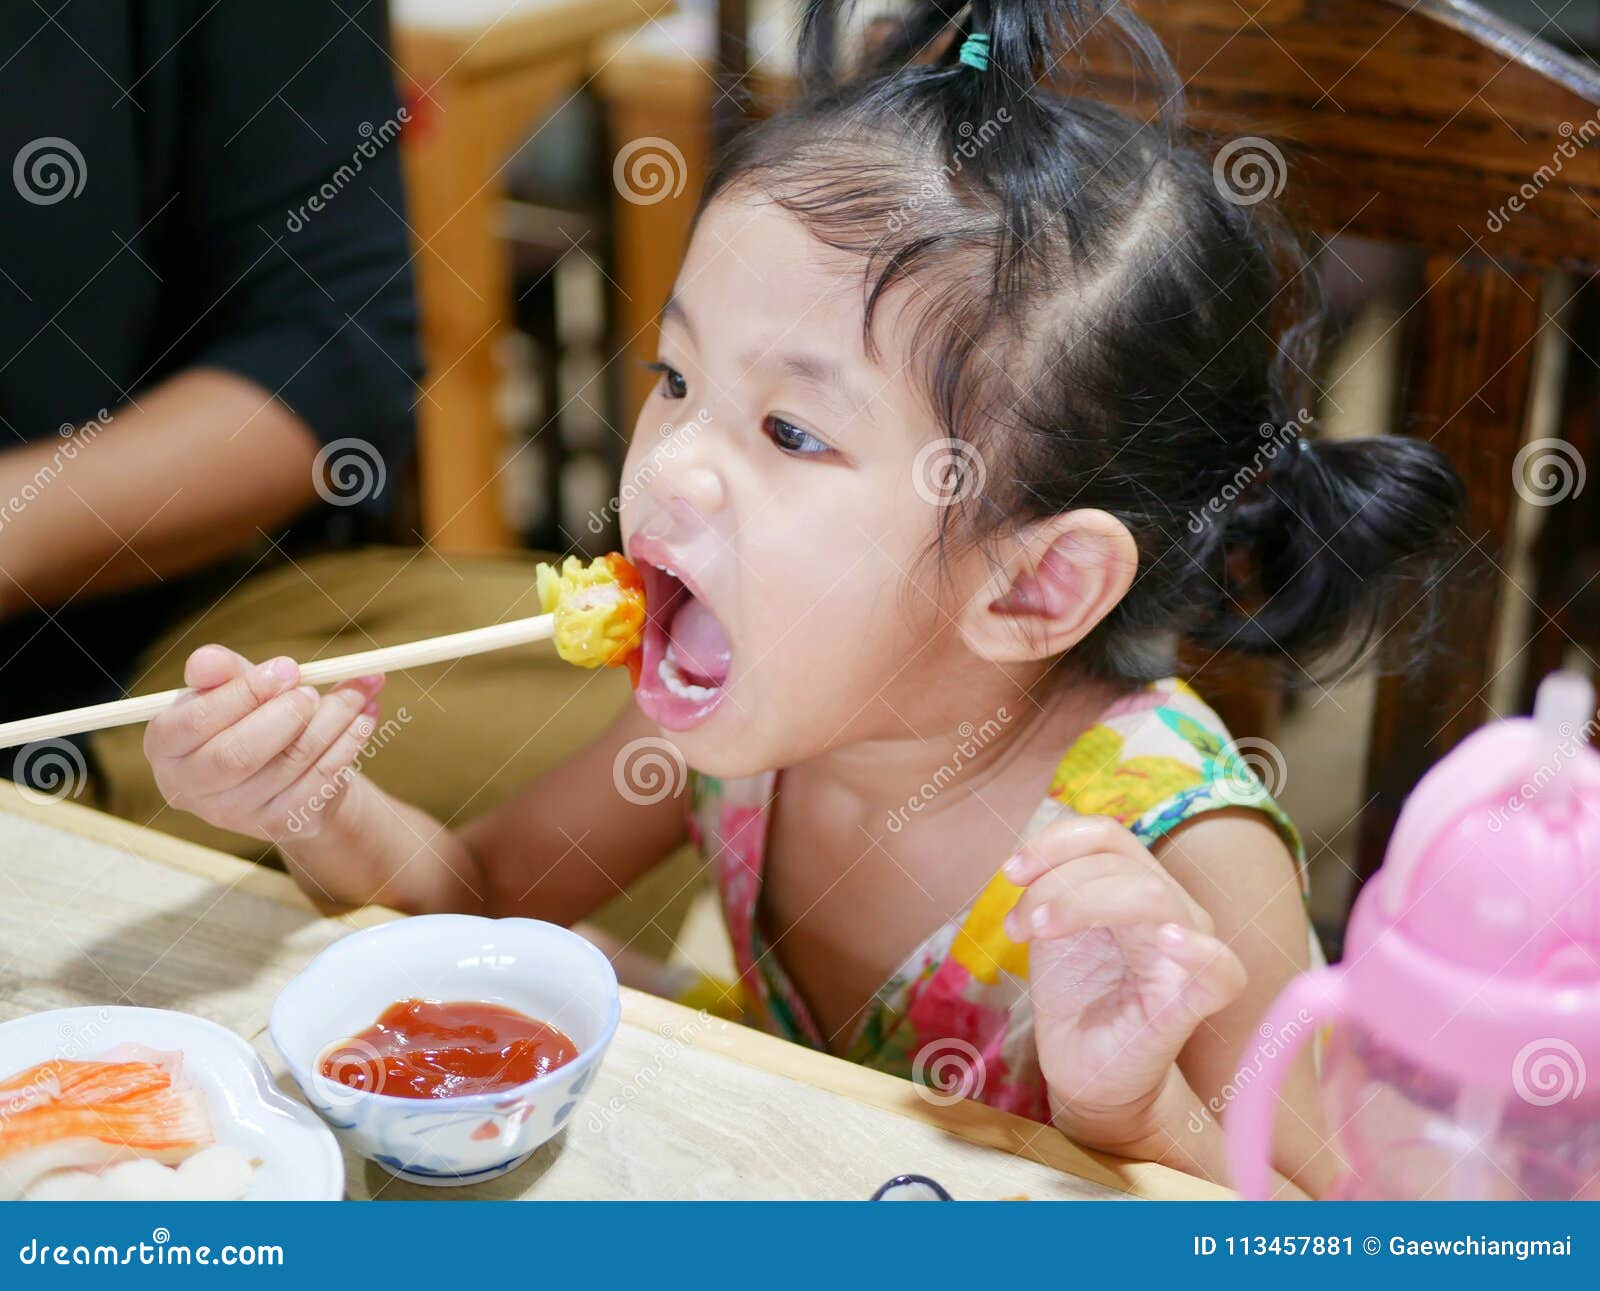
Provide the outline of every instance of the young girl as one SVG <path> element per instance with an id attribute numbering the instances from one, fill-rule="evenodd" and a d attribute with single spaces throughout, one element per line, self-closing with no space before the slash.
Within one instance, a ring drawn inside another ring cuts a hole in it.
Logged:
<path id="1" fill-rule="evenodd" d="M 307 889 L 340 901 L 578 921 L 690 837 L 715 875 L 752 1015 L 785 1037 L 928 1082 L 960 1068 L 967 1091 L 1101 1149 L 1223 1178 L 1219 1120 L 1230 1080 L 1264 1043 L 1255 1022 L 1311 952 L 1299 878 L 1301 842 L 1209 708 L 1171 673 L 1173 638 L 1258 653 L 1314 654 L 1376 625 L 1395 577 L 1446 532 L 1458 502 L 1455 477 L 1435 452 L 1410 440 L 1309 443 L 1287 386 L 1304 359 L 1272 317 L 1307 276 L 1263 206 L 1237 204 L 1183 137 L 1037 83 L 1070 44 L 1069 23 L 1123 24 L 1164 76 L 1165 60 L 1120 4 L 1019 2 L 915 7 L 849 81 L 824 80 L 796 109 L 745 132 L 714 170 L 661 330 L 658 374 L 625 467 L 621 529 L 651 606 L 635 705 L 597 742 L 490 814 L 452 828 L 386 795 L 354 769 L 376 713 L 377 677 L 316 696 L 286 658 L 255 665 L 212 645 L 187 661 L 193 695 L 149 724 L 146 748 L 168 800 L 221 826 L 273 840 Z M 1289 1086 L 1278 1161 L 1283 1192 L 1318 1192 L 1330 1174 L 1307 1067 Z M 686 801 L 632 791 L 625 763 L 642 748 L 669 749 L 694 769 Z M 834 25 L 833 4 L 813 4 L 809 32 Z M 824 63 L 808 34 L 802 65 Z"/>

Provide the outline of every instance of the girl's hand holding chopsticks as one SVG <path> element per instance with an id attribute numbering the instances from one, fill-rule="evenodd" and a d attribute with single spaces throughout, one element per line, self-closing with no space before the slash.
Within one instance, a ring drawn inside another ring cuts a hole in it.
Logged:
<path id="1" fill-rule="evenodd" d="M 368 675 L 341 682 L 325 695 L 300 684 L 300 667 L 286 656 L 255 664 L 223 646 L 207 645 L 193 652 L 185 666 L 185 681 L 192 691 L 150 720 L 143 745 L 162 793 L 170 803 L 219 827 L 268 841 L 316 835 L 335 811 L 357 774 L 356 763 L 376 728 L 383 674 Z"/>

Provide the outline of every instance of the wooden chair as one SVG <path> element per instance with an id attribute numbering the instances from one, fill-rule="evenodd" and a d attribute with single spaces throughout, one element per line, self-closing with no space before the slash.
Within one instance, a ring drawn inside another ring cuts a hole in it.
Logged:
<path id="1" fill-rule="evenodd" d="M 1319 240 L 1346 234 L 1406 245 L 1423 254 L 1423 289 L 1404 320 L 1404 367 L 1393 429 L 1432 440 L 1450 456 L 1467 487 L 1462 559 L 1449 578 L 1424 670 L 1405 670 L 1418 644 L 1416 615 L 1408 616 L 1379 648 L 1384 667 L 1369 741 L 1358 875 L 1363 880 L 1379 863 L 1401 802 L 1423 772 L 1486 718 L 1494 673 L 1496 624 L 1507 596 L 1508 533 L 1515 501 L 1513 470 L 1534 392 L 1536 342 L 1551 324 L 1543 303 L 1548 286 L 1570 298 L 1600 262 L 1600 72 L 1464 0 L 1131 0 L 1132 6 L 1162 39 L 1185 81 L 1192 120 L 1231 137 L 1264 137 L 1289 160 L 1284 200 Z M 1572 383 L 1588 382 L 1588 398 L 1568 400 L 1565 433 L 1593 449 L 1593 335 L 1568 355 Z M 1513 662 L 1529 672 L 1558 664 L 1568 624 L 1534 606 L 1536 651 L 1519 650 Z M 1085 62 L 1107 93 L 1137 93 L 1124 60 L 1113 51 L 1087 50 Z M 1567 532 L 1586 511 L 1580 494 L 1546 510 L 1546 534 Z M 1548 569 L 1561 561 L 1546 541 L 1541 548 Z"/>
<path id="2" fill-rule="evenodd" d="M 1358 880 L 1377 868 L 1401 802 L 1424 771 L 1490 715 L 1487 692 L 1494 678 L 1495 626 L 1508 595 L 1504 573 L 1514 501 L 1513 472 L 1535 388 L 1535 343 L 1554 325 L 1542 305 L 1547 288 L 1577 298 L 1564 327 L 1573 328 L 1563 435 L 1594 460 L 1600 315 L 1591 276 L 1600 264 L 1600 71 L 1464 0 L 1125 0 L 1164 42 L 1184 80 L 1191 121 L 1228 138 L 1257 137 L 1286 158 L 1284 201 L 1320 243 L 1344 234 L 1404 245 L 1423 256 L 1422 292 L 1404 318 L 1404 371 L 1391 429 L 1429 439 L 1449 454 L 1467 487 L 1461 559 L 1450 576 L 1424 671 L 1407 670 L 1422 627 L 1414 613 L 1384 639 L 1378 655 L 1384 667 L 1369 739 Z M 1542 591 L 1563 596 L 1548 609 L 1536 604 L 1529 643 L 1517 655 L 1525 698 L 1537 676 L 1560 663 L 1584 603 L 1581 581 L 1567 565 L 1581 537 L 1600 545 L 1595 508 L 1579 494 L 1543 511 Z M 1272 733 L 1279 702 L 1276 671 L 1258 665 L 1210 670 L 1210 696 L 1238 735 Z M 1065 74 L 1088 74 L 1096 91 L 1117 102 L 1137 103 L 1142 95 L 1123 50 L 1091 40 L 1062 59 Z M 719 49 L 739 48 L 743 5 L 724 0 Z"/>

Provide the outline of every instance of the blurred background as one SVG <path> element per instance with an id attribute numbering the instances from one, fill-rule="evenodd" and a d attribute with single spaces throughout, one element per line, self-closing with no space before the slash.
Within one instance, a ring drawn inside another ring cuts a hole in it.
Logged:
<path id="1" fill-rule="evenodd" d="M 1306 377 L 1322 435 L 1397 431 L 1434 437 L 1462 468 L 1471 496 L 1459 585 L 1430 658 L 1413 668 L 1411 630 L 1392 637 L 1361 675 L 1337 682 L 1220 658 L 1191 659 L 1199 683 L 1304 833 L 1312 862 L 1314 917 L 1333 954 L 1357 883 L 1375 864 L 1401 798 L 1424 768 L 1488 715 L 1525 711 L 1536 677 L 1566 661 L 1592 666 L 1600 625 L 1600 526 L 1582 486 L 1595 456 L 1599 322 L 1592 277 L 1600 251 L 1600 7 L 1591 0 L 1326 0 L 1141 0 L 1133 7 L 1162 34 L 1189 83 L 1196 120 L 1223 138 L 1248 137 L 1282 168 L 1266 182 L 1307 224 L 1328 306 L 1323 367 Z M 410 249 L 400 282 L 413 292 L 422 376 L 412 395 L 416 451 L 394 453 L 383 507 L 359 513 L 360 541 L 421 550 L 453 572 L 472 560 L 534 550 L 597 554 L 615 547 L 619 467 L 651 374 L 655 317 L 674 278 L 713 145 L 793 93 L 792 49 L 800 5 L 776 0 L 391 0 L 386 15 L 366 6 L 304 39 L 306 64 L 334 41 L 381 54 L 400 104 L 394 141 L 404 202 L 339 195 L 368 228 L 391 227 Z M 685 884 L 679 875 L 637 905 L 632 930 L 646 950 L 672 944 Z M 1061 71 L 1129 101 L 1138 93 L 1111 54 L 1082 50 Z M 391 139 L 369 112 L 356 133 L 335 137 L 301 116 L 335 161 L 369 138 Z M 112 809 L 178 829 L 147 800 L 110 794 Z M 31 59 L 50 41 L 19 29 L 15 58 Z M 291 85 L 282 92 L 285 130 L 306 110 Z M 309 225 L 316 209 L 273 215 Z M 153 664 L 117 679 L 157 680 Z"/>

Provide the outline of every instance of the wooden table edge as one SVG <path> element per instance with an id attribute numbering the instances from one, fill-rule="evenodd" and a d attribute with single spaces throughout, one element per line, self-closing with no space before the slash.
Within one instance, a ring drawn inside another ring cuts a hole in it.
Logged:
<path id="1" fill-rule="evenodd" d="M 935 1127 L 971 1143 L 1019 1156 L 1145 1200 L 1225 1200 L 1237 1196 L 1230 1190 L 1163 1165 L 1125 1160 L 1079 1148 L 1060 1134 L 1031 1120 L 968 1100 L 941 1107 L 928 1099 L 910 1082 L 723 1020 L 695 1013 L 674 1002 L 623 987 L 623 1016 L 630 1024 L 870 1106 Z M 287 875 L 72 802 L 41 801 L 0 780 L 0 812 L 31 820 L 238 890 L 325 917 L 337 916 L 354 928 L 377 925 L 403 916 L 387 907 L 371 906 L 351 911 L 326 909 L 309 899 Z"/>

